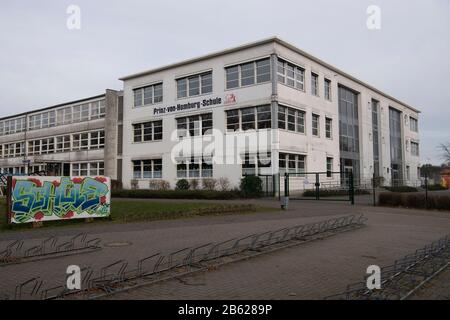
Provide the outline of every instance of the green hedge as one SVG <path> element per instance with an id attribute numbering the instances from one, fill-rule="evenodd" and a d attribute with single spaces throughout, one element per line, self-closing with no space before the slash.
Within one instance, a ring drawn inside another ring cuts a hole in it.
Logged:
<path id="1" fill-rule="evenodd" d="M 441 185 L 428 185 L 428 190 L 431 191 L 435 191 L 446 190 L 449 189 Z"/>
<path id="2" fill-rule="evenodd" d="M 320 189 L 319 192 L 319 196 L 322 197 L 343 196 L 349 196 L 349 191 L 347 190 L 342 189 L 338 190 L 326 189 Z M 316 190 L 306 190 L 303 194 L 304 197 L 315 197 L 316 195 Z M 361 189 L 355 189 L 355 195 L 364 195 L 369 194 L 371 193 L 367 190 Z"/>
<path id="3" fill-rule="evenodd" d="M 414 187 L 406 186 L 398 186 L 394 187 L 385 187 L 385 189 L 392 192 L 403 193 L 414 192 L 418 192 L 418 189 Z"/>
<path id="4" fill-rule="evenodd" d="M 198 190 L 123 190 L 119 191 L 112 191 L 112 198 L 128 198 L 151 199 L 183 199 L 216 200 L 224 200 L 237 199 L 241 197 L 240 193 L 237 191 L 220 191 Z"/>
<path id="5" fill-rule="evenodd" d="M 400 207 L 424 209 L 450 210 L 450 195 L 428 195 L 428 205 L 424 193 L 417 193 L 411 194 L 397 193 L 394 192 L 390 193 L 379 193 L 379 205 L 384 206 Z"/>

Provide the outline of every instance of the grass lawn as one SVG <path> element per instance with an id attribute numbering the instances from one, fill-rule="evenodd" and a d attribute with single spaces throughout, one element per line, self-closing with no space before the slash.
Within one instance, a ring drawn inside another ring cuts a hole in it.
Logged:
<path id="1" fill-rule="evenodd" d="M 238 214 L 244 214 L 267 211 L 276 211 L 272 208 L 256 206 L 252 204 L 220 203 L 184 202 L 160 202 L 148 200 L 144 201 L 138 200 L 112 199 L 111 219 L 105 218 L 94 220 L 93 224 L 104 223 L 112 223 L 116 222 L 121 223 L 141 221 L 148 221 L 187 218 L 202 216 L 212 216 Z M 11 228 L 7 225 L 6 212 L 6 202 L 5 198 L 0 198 L 0 232 L 8 230 L 17 230 L 30 229 L 30 224 L 19 225 L 15 225 Z M 44 222 L 44 227 L 58 227 L 85 223 L 84 219 L 74 220 L 56 221 L 52 221 Z"/>

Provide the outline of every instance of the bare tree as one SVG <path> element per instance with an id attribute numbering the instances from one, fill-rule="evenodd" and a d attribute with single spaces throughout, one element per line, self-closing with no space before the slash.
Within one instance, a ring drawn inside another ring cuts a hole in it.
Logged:
<path id="1" fill-rule="evenodd" d="M 441 143 L 439 147 L 442 153 L 442 158 L 446 160 L 445 161 L 450 163 L 450 144 L 449 142 L 447 143 Z"/>

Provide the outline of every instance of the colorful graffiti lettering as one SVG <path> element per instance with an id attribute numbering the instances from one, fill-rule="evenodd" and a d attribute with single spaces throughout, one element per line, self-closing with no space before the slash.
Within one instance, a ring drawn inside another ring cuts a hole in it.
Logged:
<path id="1" fill-rule="evenodd" d="M 81 218 L 102 217 L 109 216 L 110 212 L 110 182 L 108 178 L 102 177 L 90 178 L 92 177 L 74 178 L 65 177 L 51 178 L 50 177 L 24 178 L 14 177 L 12 181 L 11 204 L 11 223 L 25 223 L 38 221 Z"/>

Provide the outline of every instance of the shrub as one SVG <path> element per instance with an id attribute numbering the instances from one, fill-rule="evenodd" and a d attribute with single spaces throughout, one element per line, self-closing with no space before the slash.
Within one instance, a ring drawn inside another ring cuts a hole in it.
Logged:
<path id="1" fill-rule="evenodd" d="M 112 192 L 112 198 L 125 198 L 148 199 L 186 199 L 209 200 L 227 200 L 236 199 L 240 198 L 240 191 L 219 191 L 197 190 L 198 191 L 182 189 L 170 190 L 140 190 L 124 190 Z"/>
<path id="2" fill-rule="evenodd" d="M 187 190 L 191 187 L 190 186 L 189 182 L 185 179 L 180 179 L 182 180 L 178 180 L 176 184 L 176 190 Z"/>
<path id="3" fill-rule="evenodd" d="M 393 192 L 405 193 L 410 192 L 418 192 L 418 189 L 414 187 L 406 186 L 397 186 L 393 187 L 385 187 L 386 190 Z"/>
<path id="4" fill-rule="evenodd" d="M 139 188 L 138 181 L 139 180 L 131 180 L 131 187 L 133 190 L 137 190 Z"/>
<path id="5" fill-rule="evenodd" d="M 379 205 L 383 206 L 402 207 L 422 209 L 425 208 L 429 209 L 446 210 L 450 210 L 450 196 L 446 195 L 428 195 L 428 203 L 424 193 L 413 193 L 409 194 L 399 193 L 389 193 L 385 192 L 379 194 Z"/>
<path id="6" fill-rule="evenodd" d="M 170 184 L 168 181 L 162 180 L 150 180 L 149 185 L 149 189 L 152 190 L 169 190 L 170 188 Z"/>
<path id="7" fill-rule="evenodd" d="M 230 184 L 229 179 L 225 177 L 222 177 L 218 179 L 218 183 L 220 191 L 228 191 L 230 188 Z"/>
<path id="8" fill-rule="evenodd" d="M 115 191 L 118 190 L 122 190 L 123 188 L 122 182 L 117 180 L 111 180 L 111 189 Z"/>
<path id="9" fill-rule="evenodd" d="M 199 188 L 199 180 L 197 179 L 191 179 L 189 183 L 190 183 L 190 188 L 193 190 L 198 190 Z"/>
<path id="10" fill-rule="evenodd" d="M 428 185 L 428 190 L 430 191 L 434 191 L 447 190 L 447 188 L 441 185 L 437 184 L 433 185 Z"/>
<path id="11" fill-rule="evenodd" d="M 202 188 L 205 190 L 214 191 L 216 189 L 217 185 L 217 180 L 215 179 L 210 178 L 206 179 L 203 179 L 202 182 Z"/>
<path id="12" fill-rule="evenodd" d="M 260 197 L 262 194 L 262 180 L 257 176 L 252 176 L 248 175 L 241 179 L 240 188 L 241 194 L 245 197 Z"/>

